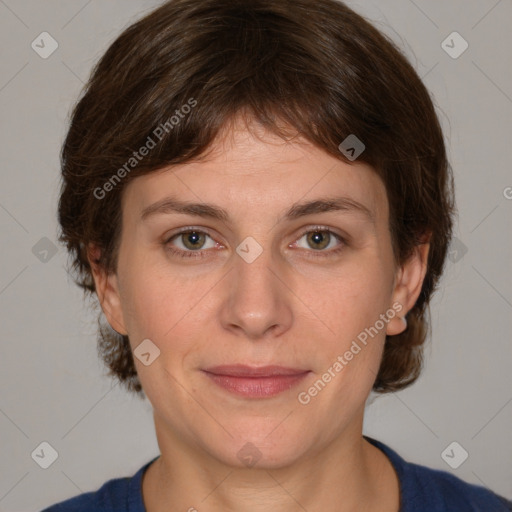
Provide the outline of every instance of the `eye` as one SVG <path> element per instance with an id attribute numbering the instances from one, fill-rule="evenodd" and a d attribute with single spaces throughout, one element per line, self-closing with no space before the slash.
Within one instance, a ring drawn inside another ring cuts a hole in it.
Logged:
<path id="1" fill-rule="evenodd" d="M 200 230 L 190 229 L 176 234 L 169 238 L 164 243 L 171 252 L 180 256 L 187 257 L 201 257 L 204 253 L 201 251 L 208 249 L 215 248 L 218 244 L 205 232 Z M 206 242 L 208 237 L 211 241 L 209 245 Z"/>
<path id="2" fill-rule="evenodd" d="M 325 228 L 316 228 L 303 234 L 301 238 L 292 245 L 297 245 L 299 247 L 307 249 L 312 249 L 316 252 L 327 252 L 330 254 L 343 248 L 344 244 L 339 242 L 344 242 L 342 237 Z M 306 246 L 301 245 L 301 240 L 305 239 Z M 331 249 L 334 247 L 339 247 L 331 251 L 327 251 L 326 249 Z"/>
<path id="3" fill-rule="evenodd" d="M 206 232 L 202 230 L 193 228 L 188 228 L 171 236 L 162 243 L 166 249 L 174 256 L 186 258 L 204 258 L 212 255 L 208 249 L 220 248 L 224 247 L 216 241 Z M 302 249 L 307 249 L 306 253 L 310 253 L 311 257 L 326 257 L 335 255 L 339 252 L 344 249 L 347 244 L 344 238 L 325 227 L 315 227 L 304 233 L 296 242 L 289 245 L 290 248 L 298 247 Z M 305 238 L 305 242 L 301 241 Z"/>

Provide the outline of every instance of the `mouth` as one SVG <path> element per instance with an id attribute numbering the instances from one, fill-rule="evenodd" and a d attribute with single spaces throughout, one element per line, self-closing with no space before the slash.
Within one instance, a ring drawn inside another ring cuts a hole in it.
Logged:
<path id="1" fill-rule="evenodd" d="M 275 396 L 294 387 L 310 373 L 310 370 L 299 369 L 280 366 L 276 366 L 254 367 L 242 365 L 223 365 L 209 368 L 202 370 L 205 375 L 218 386 L 227 391 L 236 395 L 248 398 L 265 398 Z"/>

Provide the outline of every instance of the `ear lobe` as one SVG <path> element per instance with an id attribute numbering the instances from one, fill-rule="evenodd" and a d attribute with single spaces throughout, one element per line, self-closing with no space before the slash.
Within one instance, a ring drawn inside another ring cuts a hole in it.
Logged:
<path id="1" fill-rule="evenodd" d="M 420 294 L 426 273 L 430 246 L 430 241 L 425 242 L 416 246 L 413 254 L 398 270 L 395 282 L 395 287 L 393 293 L 393 304 L 397 302 L 402 306 L 401 312 L 387 324 L 386 334 L 391 336 L 402 333 L 407 327 L 407 322 L 405 316 L 414 306 Z M 431 240 L 429 235 L 428 240 Z"/>
<path id="2" fill-rule="evenodd" d="M 117 332 L 122 335 L 127 335 L 122 310 L 117 278 L 116 273 L 108 273 L 104 267 L 100 263 L 101 248 L 92 243 L 88 245 L 87 254 L 88 260 L 90 264 L 95 285 L 96 293 L 105 316 L 111 327 Z"/>

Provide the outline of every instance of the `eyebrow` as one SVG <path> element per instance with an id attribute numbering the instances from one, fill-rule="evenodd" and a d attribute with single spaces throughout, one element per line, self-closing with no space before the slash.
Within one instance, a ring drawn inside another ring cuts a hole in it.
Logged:
<path id="1" fill-rule="evenodd" d="M 290 207 L 283 216 L 279 217 L 279 222 L 283 220 L 294 220 L 308 215 L 328 212 L 339 211 L 358 214 L 364 216 L 371 224 L 375 225 L 375 218 L 373 213 L 368 207 L 357 201 L 351 198 L 339 196 L 333 197 L 319 198 L 315 200 L 295 204 Z M 174 213 L 185 214 L 218 220 L 226 223 L 230 221 L 229 213 L 225 210 L 215 205 L 204 203 L 194 203 L 182 201 L 172 197 L 167 197 L 150 205 L 143 209 L 140 216 L 140 220 L 144 221 L 157 214 L 170 214 Z"/>

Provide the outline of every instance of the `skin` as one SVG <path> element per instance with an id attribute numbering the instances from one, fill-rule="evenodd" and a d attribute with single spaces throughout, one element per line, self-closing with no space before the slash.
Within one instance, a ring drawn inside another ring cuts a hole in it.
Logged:
<path id="1" fill-rule="evenodd" d="M 160 170 L 131 181 L 123 192 L 122 209 L 123 226 L 117 272 L 110 275 L 92 263 L 98 295 L 107 320 L 120 333 L 129 335 L 133 350 L 148 337 L 161 353 L 148 367 L 135 358 L 139 379 L 153 407 L 156 433 L 161 455 L 147 470 L 143 480 L 143 497 L 148 512 L 179 510 L 251 512 L 268 511 L 399 511 L 399 482 L 391 463 L 381 451 L 362 438 L 364 408 L 380 364 L 386 334 L 395 335 L 407 328 L 402 318 L 416 303 L 425 274 L 429 243 L 418 246 L 414 255 L 402 267 L 395 266 L 388 223 L 389 208 L 384 184 L 370 166 L 361 162 L 346 164 L 300 138 L 287 143 L 254 124 L 249 127 L 241 121 L 218 137 L 206 159 Z M 213 384 L 200 369 L 220 364 L 283 365 L 312 371 L 300 385 L 271 398 L 254 399 L 235 396 Z M 316 382 L 360 334 L 396 303 L 404 308 L 305 406 L 296 397 Z M 293 220 L 278 220 L 293 203 L 335 195 L 347 196 L 365 205 L 374 215 L 374 224 L 360 213 L 344 211 L 317 213 Z M 171 194 L 182 201 L 213 203 L 229 212 L 230 222 L 179 213 L 158 214 L 140 221 L 142 209 Z M 164 245 L 180 228 L 198 228 L 211 235 L 196 243 L 206 258 L 181 258 L 168 252 L 169 246 L 193 253 L 180 235 Z M 236 253 L 236 247 L 250 235 L 264 250 L 250 265 Z M 236 455 L 248 441 L 262 453 L 257 463 L 249 468 Z M 319 227 L 346 238 L 346 245 L 332 235 L 327 247 L 308 238 L 307 232 Z M 100 249 L 90 245 L 90 262 Z"/>

